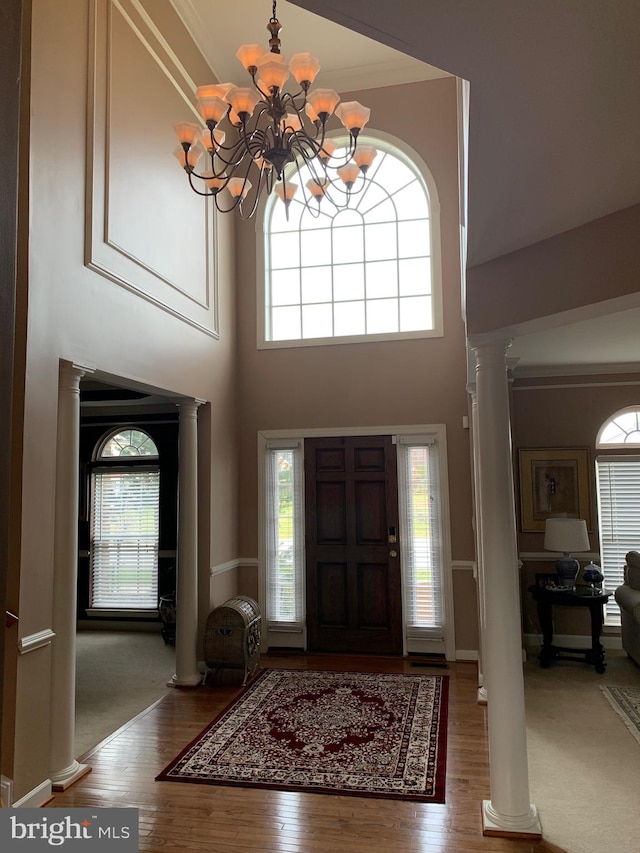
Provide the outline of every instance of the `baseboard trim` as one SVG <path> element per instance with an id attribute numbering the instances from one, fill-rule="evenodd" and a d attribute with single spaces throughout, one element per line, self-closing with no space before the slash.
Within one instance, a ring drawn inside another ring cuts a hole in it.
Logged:
<path id="1" fill-rule="evenodd" d="M 53 797 L 52 783 L 50 779 L 47 779 L 20 799 L 11 804 L 13 808 L 36 808 L 41 807 L 51 800 Z"/>
<path id="2" fill-rule="evenodd" d="M 456 650 L 455 655 L 456 661 L 478 661 L 478 650 Z"/>
<path id="3" fill-rule="evenodd" d="M 13 796 L 13 782 L 14 781 L 3 775 L 0 778 L 0 795 L 3 808 L 12 806 Z"/>

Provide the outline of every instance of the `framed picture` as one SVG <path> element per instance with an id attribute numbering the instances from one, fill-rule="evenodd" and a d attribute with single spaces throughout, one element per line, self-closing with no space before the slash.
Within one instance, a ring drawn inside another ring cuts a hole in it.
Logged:
<path id="1" fill-rule="evenodd" d="M 521 530 L 527 532 L 544 532 L 546 519 L 552 516 L 561 516 L 584 519 L 591 531 L 589 450 L 585 448 L 564 448 L 560 449 L 519 449 Z"/>

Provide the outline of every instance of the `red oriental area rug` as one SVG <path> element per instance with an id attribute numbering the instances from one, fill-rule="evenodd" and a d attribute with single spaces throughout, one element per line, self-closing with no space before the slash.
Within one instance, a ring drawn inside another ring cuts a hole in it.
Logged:
<path id="1" fill-rule="evenodd" d="M 261 671 L 242 694 L 162 771 L 157 780 L 256 787 L 330 794 L 394 798 L 437 803 L 444 803 L 446 759 L 448 676 L 387 674 L 265 669 Z"/>

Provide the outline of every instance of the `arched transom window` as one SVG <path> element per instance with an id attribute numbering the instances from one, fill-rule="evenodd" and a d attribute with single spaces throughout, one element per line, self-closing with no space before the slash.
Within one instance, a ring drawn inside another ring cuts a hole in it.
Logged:
<path id="1" fill-rule="evenodd" d="M 597 447 L 627 447 L 631 445 L 640 446 L 640 408 L 630 408 L 617 413 L 614 417 L 604 424 L 598 435 L 597 442 Z"/>
<path id="2" fill-rule="evenodd" d="M 145 432 L 138 429 L 132 428 L 119 431 L 107 437 L 98 451 L 97 458 L 104 459 L 119 457 L 158 457 L 158 450 L 152 438 Z"/>
<path id="3" fill-rule="evenodd" d="M 261 346 L 292 346 L 394 338 L 441 336 L 439 219 L 436 188 L 424 164 L 420 169 L 412 159 L 390 144 L 371 138 L 361 141 L 374 145 L 378 152 L 361 190 L 354 191 L 346 207 L 338 208 L 325 197 L 318 206 L 311 200 L 315 216 L 304 203 L 304 186 L 312 174 L 300 173 L 300 189 L 289 205 L 288 215 L 282 202 L 270 199 L 265 210 L 265 265 L 264 332 Z M 333 158 L 339 159 L 342 151 L 338 146 Z"/>

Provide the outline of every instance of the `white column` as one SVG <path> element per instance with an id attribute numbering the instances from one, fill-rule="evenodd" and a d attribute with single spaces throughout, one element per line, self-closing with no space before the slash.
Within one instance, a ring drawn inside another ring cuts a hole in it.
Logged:
<path id="1" fill-rule="evenodd" d="M 484 834 L 523 834 L 540 835 L 541 830 L 536 808 L 529 801 L 529 792 L 522 656 L 520 602 L 514 492 L 506 353 L 510 340 L 490 341 L 476 339 L 470 342 L 476 354 L 477 424 L 478 504 L 481 516 L 482 575 L 485 621 L 483 636 L 484 674 L 489 700 L 487 704 L 491 799 L 483 803 Z"/>
<path id="2" fill-rule="evenodd" d="M 201 683 L 203 675 L 198 671 L 197 658 L 198 607 L 198 536 L 197 459 L 198 453 L 197 430 L 197 410 L 202 401 L 186 399 L 179 402 L 179 451 L 178 506 L 177 574 L 176 587 L 176 671 L 170 683 L 174 686 L 192 687 Z"/>
<path id="3" fill-rule="evenodd" d="M 477 700 L 479 704 L 487 704 L 487 693 L 484 675 L 484 668 L 483 639 L 486 620 L 484 598 L 484 578 L 482 570 L 482 522 L 479 504 L 479 475 L 478 456 L 476 449 L 478 444 L 477 419 L 477 395 L 475 383 L 470 383 L 467 389 L 471 398 L 471 426 L 474 496 L 474 517 L 476 548 L 476 562 L 477 566 L 475 576 L 477 586 L 479 643 L 478 652 L 478 683 Z"/>
<path id="4" fill-rule="evenodd" d="M 80 764 L 74 757 L 75 714 L 76 644 L 76 616 L 78 541 L 80 398 L 79 383 L 83 375 L 94 370 L 62 361 L 60 367 L 58 402 L 55 507 L 54 580 L 52 626 L 55 636 L 52 645 L 52 665 L 50 731 L 50 776 L 54 790 L 63 790 L 92 769 L 88 766 Z"/>

